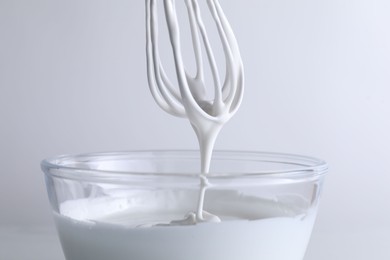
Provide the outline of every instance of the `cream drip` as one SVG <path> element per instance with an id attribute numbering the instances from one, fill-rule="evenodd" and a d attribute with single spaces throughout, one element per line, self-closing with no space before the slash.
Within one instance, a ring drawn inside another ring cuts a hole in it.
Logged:
<path id="1" fill-rule="evenodd" d="M 220 221 L 218 217 L 203 211 L 204 197 L 208 186 L 207 175 L 209 171 L 213 148 L 217 137 L 224 124 L 235 114 L 241 103 L 244 87 L 244 77 L 243 66 L 237 40 L 218 0 L 207 0 L 208 7 L 216 26 L 222 44 L 226 62 L 226 74 L 223 84 L 218 71 L 217 63 L 210 43 L 197 0 L 185 0 L 189 20 L 196 66 L 196 73 L 194 77 L 187 73 L 183 62 L 179 23 L 177 16 L 175 0 L 164 0 L 164 11 L 174 58 L 178 87 L 173 85 L 165 72 L 160 59 L 158 43 L 158 19 L 157 0 L 146 0 L 146 25 L 147 73 L 150 90 L 157 104 L 165 111 L 175 116 L 188 118 L 197 136 L 200 148 L 201 160 L 201 186 L 199 194 L 198 207 L 196 213 L 190 212 L 184 222 Z M 206 57 L 210 67 L 214 85 L 214 100 L 207 99 L 204 75 L 204 63 L 202 53 L 202 44 L 206 53 Z"/>

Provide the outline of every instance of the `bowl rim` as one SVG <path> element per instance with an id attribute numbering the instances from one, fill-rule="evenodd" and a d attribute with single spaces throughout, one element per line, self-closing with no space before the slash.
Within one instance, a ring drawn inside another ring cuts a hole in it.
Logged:
<path id="1" fill-rule="evenodd" d="M 41 167 L 45 174 L 49 176 L 67 179 L 92 181 L 115 182 L 138 181 L 143 182 L 148 180 L 152 180 L 156 181 L 161 180 L 167 181 L 168 178 L 175 178 L 171 181 L 195 179 L 198 180 L 202 176 L 207 176 L 208 180 L 239 179 L 247 178 L 278 179 L 286 179 L 305 180 L 319 177 L 325 175 L 328 171 L 328 164 L 323 160 L 308 156 L 285 153 L 272 152 L 229 150 L 217 150 L 213 151 L 213 160 L 219 160 L 226 159 L 250 161 L 256 160 L 260 162 L 286 164 L 293 165 L 293 167 L 287 170 L 262 170 L 247 172 L 228 172 L 220 173 L 210 172 L 206 174 L 195 172 L 188 173 L 172 172 L 164 173 L 140 171 L 115 171 L 96 169 L 92 169 L 67 165 L 63 162 L 70 161 L 83 163 L 89 162 L 98 158 L 129 158 L 127 159 L 163 158 L 168 159 L 173 157 L 187 159 L 194 159 L 199 158 L 199 150 L 134 150 L 132 151 L 106 152 L 85 153 L 77 154 L 67 154 L 50 157 L 42 160 Z"/>

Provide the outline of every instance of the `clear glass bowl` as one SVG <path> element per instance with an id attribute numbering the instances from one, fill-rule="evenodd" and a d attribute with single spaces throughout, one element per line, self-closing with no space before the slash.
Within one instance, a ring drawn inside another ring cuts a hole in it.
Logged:
<path id="1" fill-rule="evenodd" d="M 314 222 L 323 181 L 328 165 L 321 160 L 303 156 L 275 153 L 218 151 L 214 151 L 210 174 L 206 175 L 209 185 L 205 194 L 204 211 L 218 217 L 221 222 L 208 222 L 189 224 L 181 221 L 197 209 L 200 187 L 200 160 L 198 151 L 136 151 L 132 152 L 98 153 L 60 156 L 44 160 L 41 165 L 45 175 L 48 193 L 63 250 L 67 260 L 162 260 L 218 260 L 302 260 L 304 256 Z"/>

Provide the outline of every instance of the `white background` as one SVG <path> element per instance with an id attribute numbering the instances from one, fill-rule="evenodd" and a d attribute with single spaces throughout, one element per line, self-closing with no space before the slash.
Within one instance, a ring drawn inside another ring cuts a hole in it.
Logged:
<path id="1" fill-rule="evenodd" d="M 221 1 L 239 41 L 246 71 L 246 91 L 241 109 L 223 130 L 215 145 L 219 149 L 257 150 L 296 153 L 322 158 L 330 164 L 330 171 L 326 181 L 319 214 L 307 255 L 305 260 L 361 260 L 365 259 L 390 260 L 390 32 L 390 1 L 382 0 L 282 0 L 276 1 L 262 0 Z M 0 0 L 0 259 L 9 260 L 20 259 L 63 260 L 59 243 L 53 232 L 53 225 L 43 177 L 39 165 L 41 159 L 58 154 L 117 150 L 197 148 L 195 136 L 187 121 L 170 116 L 159 109 L 150 95 L 146 81 L 145 60 L 144 1 L 126 0 Z"/>

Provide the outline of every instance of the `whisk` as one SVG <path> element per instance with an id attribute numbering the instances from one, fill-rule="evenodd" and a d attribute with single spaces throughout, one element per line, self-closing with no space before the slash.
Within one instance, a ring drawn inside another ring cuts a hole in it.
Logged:
<path id="1" fill-rule="evenodd" d="M 157 0 L 146 0 L 147 61 L 147 73 L 150 90 L 157 104 L 165 111 L 175 116 L 188 118 L 198 137 L 200 147 L 203 152 L 201 160 L 201 168 L 203 173 L 208 172 L 211 155 L 216 137 L 222 127 L 236 112 L 242 100 L 244 85 L 243 66 L 238 45 L 232 29 L 224 13 L 218 0 L 206 0 L 208 8 L 215 23 L 222 45 L 225 56 L 225 78 L 222 84 L 218 69 L 217 64 L 202 17 L 201 11 L 197 0 L 185 0 L 191 32 L 196 69 L 195 76 L 191 76 L 186 70 L 184 65 L 180 37 L 180 31 L 176 8 L 175 0 L 163 0 L 164 11 L 169 33 L 169 37 L 173 53 L 178 86 L 174 86 L 164 70 L 159 54 L 158 19 Z M 204 75 L 204 61 L 205 57 L 210 66 L 214 87 L 214 99 L 210 100 L 206 98 L 206 89 Z M 201 55 L 203 46 L 206 55 Z"/>

